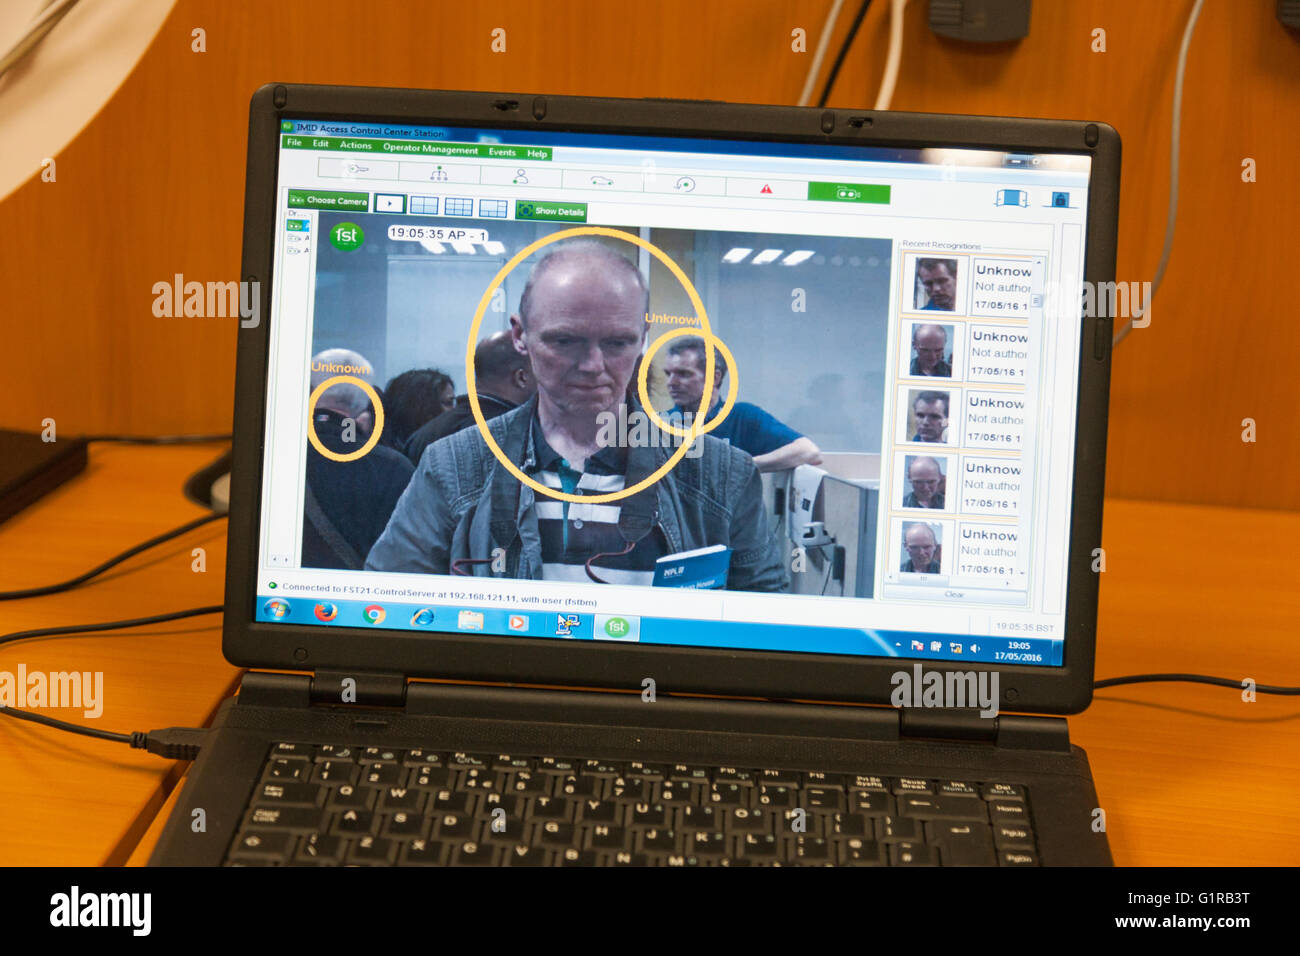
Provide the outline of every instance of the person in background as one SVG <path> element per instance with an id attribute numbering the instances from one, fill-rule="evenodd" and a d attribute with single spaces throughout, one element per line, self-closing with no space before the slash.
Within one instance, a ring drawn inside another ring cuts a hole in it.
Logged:
<path id="1" fill-rule="evenodd" d="M 326 456 L 309 442 L 307 448 L 301 562 L 306 567 L 361 570 L 367 553 L 384 529 L 414 470 L 404 456 L 379 442 L 362 457 L 342 462 Z M 353 383 L 338 383 L 323 391 L 311 414 L 317 440 L 331 453 L 344 456 L 360 451 L 373 431 L 373 408 L 365 392 Z M 331 377 L 344 373 L 367 381 L 372 367 L 359 353 L 331 348 L 312 358 L 310 391 Z"/>
<path id="2" fill-rule="evenodd" d="M 383 392 L 385 427 L 381 442 L 402 452 L 415 431 L 451 408 L 455 401 L 454 383 L 449 376 L 437 369 L 426 368 L 407 370 L 389 381 Z"/>
<path id="3" fill-rule="evenodd" d="M 760 472 L 791 469 L 803 464 L 821 464 L 821 450 L 812 440 L 795 431 L 758 406 L 747 402 L 736 402 L 726 419 L 708 433 L 749 454 Z M 699 406 L 703 393 L 705 378 L 706 346 L 702 337 L 686 336 L 667 345 L 668 354 L 664 367 L 669 394 L 676 404 L 663 414 L 666 421 L 680 427 Z M 711 422 L 719 411 L 725 396 L 722 385 L 728 372 L 726 361 L 720 353 L 715 353 L 714 386 L 712 394 L 712 406 L 705 416 L 705 423 Z"/>
<path id="4" fill-rule="evenodd" d="M 510 332 L 506 330 L 485 337 L 476 346 L 474 358 L 475 386 L 480 408 L 486 421 L 511 410 L 529 399 L 537 389 L 528 359 L 514 348 Z M 407 441 L 404 450 L 410 460 L 417 465 L 426 447 L 439 439 L 476 424 L 468 398 L 460 395 L 453 407 L 415 430 Z"/>

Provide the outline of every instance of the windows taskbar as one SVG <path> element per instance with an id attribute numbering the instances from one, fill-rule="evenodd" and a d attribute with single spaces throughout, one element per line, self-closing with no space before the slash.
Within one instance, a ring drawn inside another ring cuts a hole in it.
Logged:
<path id="1" fill-rule="evenodd" d="M 489 635 L 793 652 L 1028 665 L 1060 666 L 1064 642 L 1053 638 L 987 637 L 959 634 L 711 620 L 647 617 L 602 613 L 470 606 L 379 603 L 360 601 L 322 601 L 263 594 L 257 598 L 254 621 L 313 626 L 365 627 L 437 633 L 480 633 Z"/>

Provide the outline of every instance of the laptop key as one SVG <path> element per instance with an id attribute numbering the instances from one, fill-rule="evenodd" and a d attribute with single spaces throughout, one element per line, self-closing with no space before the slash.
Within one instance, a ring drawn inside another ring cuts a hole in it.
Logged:
<path id="1" fill-rule="evenodd" d="M 939 853 L 936 847 L 910 843 L 897 843 L 889 846 L 889 861 L 891 866 L 937 866 L 939 862 Z"/>
<path id="2" fill-rule="evenodd" d="M 854 790 L 849 793 L 847 811 L 871 817 L 875 817 L 895 815 L 894 799 L 886 793 L 879 791 Z"/>
<path id="3" fill-rule="evenodd" d="M 947 819 L 988 821 L 987 803 L 976 795 L 925 796 L 906 794 L 899 797 L 899 808 L 900 816 L 922 819 Z"/>
<path id="4" fill-rule="evenodd" d="M 662 804 L 636 803 L 632 805 L 628 822 L 630 826 L 635 828 L 650 827 L 664 827 L 668 825 L 670 814 L 668 808 Z"/>
<path id="5" fill-rule="evenodd" d="M 448 839 L 472 839 L 476 836 L 479 822 L 468 814 L 451 812 L 438 815 L 434 822 L 435 832 L 438 837 Z"/>
<path id="6" fill-rule="evenodd" d="M 400 764 L 404 758 L 404 752 L 399 750 L 384 747 L 370 746 L 362 749 L 359 754 L 359 762 L 363 764 Z"/>
<path id="7" fill-rule="evenodd" d="M 599 853 L 594 850 L 583 850 L 572 847 L 560 852 L 556 857 L 557 865 L 562 866 L 594 867 L 599 864 Z"/>
<path id="8" fill-rule="evenodd" d="M 504 855 L 505 865 L 513 867 L 540 867 L 548 864 L 551 853 L 543 848 L 532 846 L 522 843 L 517 843 L 504 849 Z"/>
<path id="9" fill-rule="evenodd" d="M 726 834 L 720 831 L 701 831 L 691 834 L 687 841 L 687 853 L 701 857 L 730 855 L 730 841 Z"/>
<path id="10" fill-rule="evenodd" d="M 888 816 L 881 819 L 881 842 L 924 842 L 923 822 L 916 818 L 905 818 Z"/>
<path id="11" fill-rule="evenodd" d="M 792 838 L 790 844 L 792 856 L 796 862 L 805 865 L 833 865 L 836 861 L 835 845 L 823 837 L 809 836 L 800 835 Z"/>
<path id="12" fill-rule="evenodd" d="M 998 850 L 1032 850 L 1036 847 L 1032 831 L 1027 826 L 1012 824 L 998 824 L 993 827 L 993 841 Z"/>
<path id="13" fill-rule="evenodd" d="M 571 821 L 574 817 L 576 812 L 574 802 L 565 799 L 542 796 L 532 799 L 529 804 L 528 815 L 534 819 L 549 820 Z"/>
<path id="14" fill-rule="evenodd" d="M 269 782 L 306 782 L 310 778 L 312 767 L 310 762 L 298 757 L 287 758 L 280 757 L 274 759 L 269 762 L 263 774 L 263 780 Z"/>
<path id="15" fill-rule="evenodd" d="M 573 823 L 549 820 L 541 824 L 534 826 L 532 833 L 532 842 L 540 845 L 557 848 L 566 848 L 573 847 L 578 843 L 579 831 Z"/>
<path id="16" fill-rule="evenodd" d="M 1018 785 L 999 783 L 986 783 L 982 789 L 982 796 L 987 800 L 1025 800 L 1025 789 Z"/>
<path id="17" fill-rule="evenodd" d="M 338 763 L 351 762 L 355 763 L 357 758 L 356 748 L 344 745 L 325 744 L 317 747 L 314 756 L 315 762 L 322 762 L 329 761 Z"/>
<path id="18" fill-rule="evenodd" d="M 422 811 L 426 797 L 426 793 L 418 789 L 409 788 L 402 786 L 393 786 L 381 790 L 377 806 L 381 811 L 388 812 L 400 810 L 411 811 L 417 813 Z"/>
<path id="19" fill-rule="evenodd" d="M 630 846 L 631 832 L 622 826 L 600 825 L 584 827 L 584 844 L 586 848 L 598 850 L 611 850 L 624 849 Z"/>
<path id="20" fill-rule="evenodd" d="M 828 835 L 832 838 L 842 838 L 857 837 L 867 839 L 874 839 L 875 831 L 872 819 L 864 815 L 852 813 L 836 813 L 828 820 Z"/>
<path id="21" fill-rule="evenodd" d="M 400 811 L 383 818 L 380 827 L 381 834 L 388 837 L 406 838 L 426 836 L 431 822 L 426 818 L 416 813 Z"/>
<path id="22" fill-rule="evenodd" d="M 1007 823 L 1027 825 L 1029 821 L 1028 811 L 1024 803 L 997 799 L 987 803 L 990 818 L 993 823 Z"/>
<path id="23" fill-rule="evenodd" d="M 244 822 L 246 826 L 302 832 L 318 831 L 324 815 L 322 810 L 314 806 L 310 807 L 278 806 L 276 807 L 255 807 L 246 813 Z"/>
<path id="24" fill-rule="evenodd" d="M 294 859 L 301 862 L 330 863 L 336 863 L 341 860 L 346 847 L 346 840 L 339 836 L 317 833 L 312 833 L 302 838 L 294 855 Z"/>
<path id="25" fill-rule="evenodd" d="M 436 840 L 420 839 L 415 839 L 401 843 L 398 861 L 400 865 L 421 866 L 436 866 L 445 865 L 449 855 L 449 848 L 444 842 Z"/>
<path id="26" fill-rule="evenodd" d="M 368 810 L 347 809 L 335 815 L 330 832 L 336 835 L 346 835 L 367 834 L 371 833 L 375 825 L 375 816 L 373 812 Z"/>
<path id="27" fill-rule="evenodd" d="M 938 792 L 941 795 L 980 795 L 980 791 L 975 784 L 961 781 L 948 780 L 946 781 L 940 781 Z"/>
<path id="28" fill-rule="evenodd" d="M 339 786 L 345 784 L 356 784 L 361 771 L 358 765 L 349 761 L 323 761 L 315 764 L 310 779 L 310 783 L 326 786 Z"/>
<path id="29" fill-rule="evenodd" d="M 389 865 L 396 861 L 398 847 L 395 841 L 385 838 L 368 835 L 364 835 L 353 842 L 346 852 L 344 859 L 344 864 L 377 865 Z"/>
<path id="30" fill-rule="evenodd" d="M 683 848 L 684 839 L 681 833 L 673 829 L 657 828 L 653 828 L 638 832 L 635 839 L 636 850 L 663 853 L 680 853 Z"/>
<path id="31" fill-rule="evenodd" d="M 312 756 L 313 746 L 308 744 L 292 743 L 276 743 L 271 750 L 271 758 L 293 758 L 310 760 Z"/>
<path id="32" fill-rule="evenodd" d="M 741 858 L 754 861 L 774 861 L 784 859 L 785 855 L 785 849 L 782 838 L 769 833 L 747 833 L 739 836 L 737 843 Z"/>
<path id="33" fill-rule="evenodd" d="M 288 783 L 268 782 L 259 786 L 254 793 L 253 806 L 319 806 L 322 788 L 316 785 L 307 783 Z"/>
<path id="34" fill-rule="evenodd" d="M 798 789 L 803 783 L 801 772 L 796 771 L 790 771 L 766 769 L 758 772 L 756 781 L 760 784 Z"/>
<path id="35" fill-rule="evenodd" d="M 835 842 L 836 862 L 840 865 L 871 866 L 881 866 L 885 864 L 882 854 L 881 845 L 873 841 L 858 839 L 853 839 Z"/>
<path id="36" fill-rule="evenodd" d="M 846 796 L 841 789 L 831 789 L 820 786 L 810 786 L 804 788 L 800 794 L 798 806 L 811 811 L 821 810 L 832 811 L 840 811 L 844 809 Z"/>
<path id="37" fill-rule="evenodd" d="M 440 752 L 426 750 L 422 748 L 418 748 L 407 751 L 402 761 L 403 765 L 409 768 L 424 768 L 443 767 L 445 763 L 445 755 Z"/>
<path id="38" fill-rule="evenodd" d="M 1038 866 L 1039 862 L 1035 852 L 1026 850 L 998 850 L 998 864 L 1005 867 L 1018 866 Z"/>
<path id="39" fill-rule="evenodd" d="M 930 781 L 926 779 L 909 777 L 900 777 L 895 780 L 892 787 L 892 791 L 895 795 L 910 794 L 930 794 L 934 792 Z"/>
<path id="40" fill-rule="evenodd" d="M 502 848 L 488 844 L 482 844 L 472 841 L 464 841 L 455 846 L 451 865 L 462 866 L 496 866 L 501 858 Z"/>
<path id="41" fill-rule="evenodd" d="M 927 824 L 927 829 L 930 843 L 939 847 L 941 863 L 947 866 L 995 866 L 997 861 L 989 826 L 975 822 L 956 822 L 940 821 Z"/>
<path id="42" fill-rule="evenodd" d="M 686 830 L 721 830 L 725 813 L 722 809 L 711 806 L 696 804 L 689 804 L 678 808 L 677 813 L 677 824 L 679 829 Z"/>
<path id="43" fill-rule="evenodd" d="M 358 782 L 367 786 L 382 788 L 402 785 L 408 772 L 407 769 L 396 763 L 377 764 L 363 765 L 360 777 Z"/>
<path id="44" fill-rule="evenodd" d="M 776 809 L 787 809 L 795 807 L 798 801 L 798 791 L 797 787 L 763 782 L 758 786 L 756 804 L 760 807 L 770 807 Z"/>
<path id="45" fill-rule="evenodd" d="M 624 815 L 622 805 L 592 797 L 589 797 L 578 802 L 579 819 L 583 822 L 610 824 L 622 824 Z"/>
<path id="46" fill-rule="evenodd" d="M 297 837 L 289 831 L 277 831 L 258 828 L 248 828 L 241 832 L 237 837 L 229 855 L 231 860 L 243 860 L 258 859 L 279 861 L 287 859 Z"/>

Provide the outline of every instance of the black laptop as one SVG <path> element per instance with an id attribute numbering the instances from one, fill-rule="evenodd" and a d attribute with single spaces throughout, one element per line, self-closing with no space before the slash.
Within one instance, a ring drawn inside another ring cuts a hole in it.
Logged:
<path id="1" fill-rule="evenodd" d="M 1106 124 L 670 101 L 284 85 L 266 85 L 251 100 L 242 277 L 252 309 L 239 333 L 224 655 L 248 670 L 237 697 L 223 705 L 151 862 L 158 865 L 1110 865 L 1086 754 L 1070 742 L 1066 718 L 1092 699 L 1111 324 L 1084 311 L 1084 285 L 1113 281 L 1121 144 Z"/>

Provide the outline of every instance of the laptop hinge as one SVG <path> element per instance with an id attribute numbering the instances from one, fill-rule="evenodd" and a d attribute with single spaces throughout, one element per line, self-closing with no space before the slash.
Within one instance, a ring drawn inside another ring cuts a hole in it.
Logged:
<path id="1" fill-rule="evenodd" d="M 236 703 L 243 705 L 304 708 L 309 706 L 311 678 L 306 675 L 248 671 L 242 679 Z"/>
<path id="2" fill-rule="evenodd" d="M 321 704 L 401 707 L 405 705 L 407 681 L 401 674 L 354 671 L 336 671 L 318 670 L 311 681 L 310 700 L 312 704 Z"/>
<path id="3" fill-rule="evenodd" d="M 904 738 L 914 738 L 953 741 L 982 742 L 1005 748 L 1069 751 L 1068 723 L 1064 718 L 1009 715 L 983 717 L 978 709 L 922 708 L 900 708 L 900 735 Z"/>

